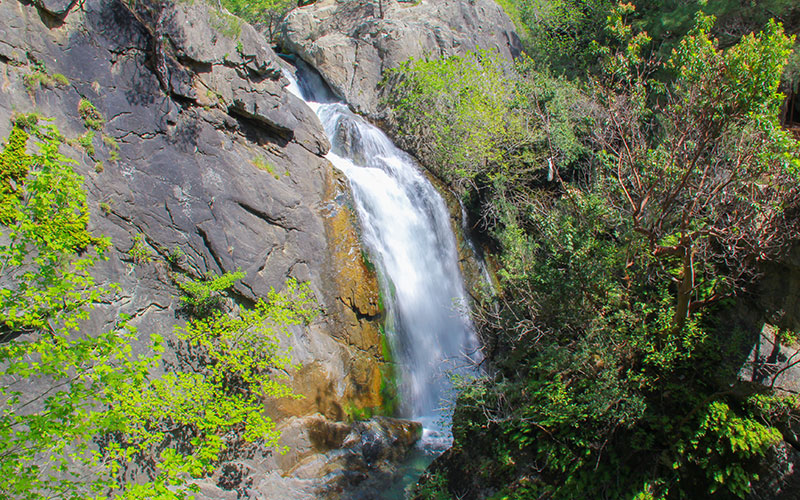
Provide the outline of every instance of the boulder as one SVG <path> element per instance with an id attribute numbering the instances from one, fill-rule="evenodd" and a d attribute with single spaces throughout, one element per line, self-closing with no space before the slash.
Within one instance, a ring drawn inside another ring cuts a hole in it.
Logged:
<path id="1" fill-rule="evenodd" d="M 423 0 L 413 3 L 390 0 L 320 0 L 310 5 L 300 7 L 291 12 L 279 27 L 279 39 L 285 50 L 296 54 L 319 71 L 323 78 L 337 94 L 362 114 L 374 115 L 380 110 L 378 87 L 386 70 L 398 66 L 407 59 L 425 57 L 440 58 L 481 49 L 496 50 L 504 57 L 509 59 L 519 54 L 521 46 L 513 24 L 504 11 L 491 0 Z"/>
<path id="2" fill-rule="evenodd" d="M 290 454 L 296 454 L 291 461 L 298 463 L 286 474 L 301 481 L 317 481 L 317 498 L 340 499 L 363 498 L 381 498 L 381 489 L 392 483 L 401 472 L 396 464 L 406 456 L 422 436 L 422 427 L 420 423 L 402 419 L 378 417 L 346 424 L 328 421 L 319 415 L 291 421 L 283 430 L 284 442 L 290 445 Z"/>

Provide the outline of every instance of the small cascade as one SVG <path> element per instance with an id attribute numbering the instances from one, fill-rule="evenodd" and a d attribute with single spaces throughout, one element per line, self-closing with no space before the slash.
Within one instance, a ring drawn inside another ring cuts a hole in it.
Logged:
<path id="1" fill-rule="evenodd" d="M 479 357 L 477 339 L 466 309 L 467 301 L 458 262 L 457 248 L 445 202 L 411 157 L 396 147 L 384 133 L 355 114 L 333 96 L 319 76 L 300 66 L 297 79 L 287 72 L 291 84 L 289 90 L 308 103 L 321 120 L 332 146 L 327 158 L 349 179 L 368 251 L 379 272 L 387 317 L 385 327 L 396 362 L 402 416 L 423 422 L 425 429 L 421 447 L 431 453 L 441 452 L 450 445 L 449 418 L 444 402 L 452 399 L 452 374 L 473 374 Z"/>

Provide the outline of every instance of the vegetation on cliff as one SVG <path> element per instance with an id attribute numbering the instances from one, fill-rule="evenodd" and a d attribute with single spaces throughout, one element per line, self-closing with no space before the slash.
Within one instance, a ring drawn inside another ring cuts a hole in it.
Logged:
<path id="1" fill-rule="evenodd" d="M 249 23 L 265 30 L 268 39 L 273 40 L 278 24 L 283 18 L 298 3 L 293 0 L 222 0 L 221 4 L 232 13 L 240 17 Z"/>
<path id="2" fill-rule="evenodd" d="M 743 34 L 724 49 L 713 35 L 714 18 L 693 10 L 692 26 L 680 40 L 653 39 L 642 29 L 661 15 L 652 9 L 637 15 L 632 5 L 601 2 L 554 2 L 546 8 L 576 14 L 565 16 L 525 10 L 544 2 L 513 3 L 521 20 L 531 22 L 528 48 L 541 57 L 504 64 L 488 53 L 436 61 L 411 61 L 388 76 L 390 110 L 397 134 L 435 173 L 461 190 L 476 224 L 500 257 L 500 293 L 483 297 L 475 312 L 493 373 L 464 387 L 454 417 L 455 444 L 417 489 L 419 498 L 669 498 L 744 497 L 764 469 L 769 454 L 782 439 L 793 442 L 789 429 L 798 419 L 797 400 L 769 387 L 736 379 L 747 341 L 727 317 L 735 297 L 755 281 L 761 263 L 777 257 L 800 237 L 800 157 L 796 140 L 779 127 L 781 75 L 794 43 L 778 22 L 764 21 L 758 33 Z M 545 36 L 548 21 L 564 39 Z M 659 59 L 662 41 L 675 48 Z"/>
<path id="3" fill-rule="evenodd" d="M 307 324 L 317 312 L 309 287 L 290 281 L 285 292 L 272 292 L 253 306 L 225 310 L 220 294 L 242 275 L 238 273 L 204 281 L 181 280 L 193 318 L 176 331 L 177 342 L 186 344 L 165 374 L 161 358 L 165 332 L 138 333 L 125 316 L 101 330 L 91 319 L 91 311 L 119 289 L 116 285 L 99 285 L 92 276 L 93 265 L 105 256 L 109 241 L 88 231 L 89 212 L 81 177 L 73 170 L 74 162 L 59 152 L 66 140 L 57 129 L 35 115 L 19 116 L 0 156 L 0 274 L 3 286 L 0 296 L 0 402 L 0 489 L 4 497 L 24 499 L 55 498 L 186 498 L 195 488 L 190 479 L 210 474 L 229 451 L 275 447 L 279 436 L 273 421 L 264 414 L 264 400 L 276 397 L 296 397 L 282 381 L 293 367 L 289 353 L 279 345 L 290 326 Z M 140 474 L 140 481 L 128 481 L 132 472 Z"/>

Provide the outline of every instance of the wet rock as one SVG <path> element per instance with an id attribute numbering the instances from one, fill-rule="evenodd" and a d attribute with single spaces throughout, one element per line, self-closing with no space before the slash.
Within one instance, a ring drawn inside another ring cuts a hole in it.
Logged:
<path id="1" fill-rule="evenodd" d="M 287 51 L 298 54 L 301 58 L 317 69 L 335 92 L 359 112 L 373 116 L 379 109 L 378 86 L 386 69 L 393 68 L 409 58 L 431 57 L 436 58 L 462 54 L 477 49 L 497 50 L 503 57 L 510 58 L 520 53 L 520 41 L 508 16 L 492 0 L 424 0 L 412 3 L 389 0 L 319 0 L 313 4 L 293 10 L 279 28 L 279 39 Z"/>
<path id="2" fill-rule="evenodd" d="M 407 420 L 382 417 L 346 424 L 328 421 L 319 415 L 295 420 L 283 431 L 283 441 L 290 446 L 289 454 L 298 454 L 291 461 L 297 464 L 286 474 L 300 480 L 311 481 L 318 480 L 318 498 L 342 499 L 361 498 L 378 498 L 380 486 L 389 484 L 397 470 L 396 464 L 405 457 L 423 434 L 421 424 Z"/>
<path id="3" fill-rule="evenodd" d="M 357 164 L 367 164 L 362 145 L 362 138 L 360 129 L 354 120 L 344 119 L 337 124 L 335 133 L 337 138 L 333 141 L 337 146 L 334 152 L 339 155 L 345 157 L 350 158 Z"/>
<path id="4" fill-rule="evenodd" d="M 359 436 L 359 441 L 353 448 L 359 448 L 364 461 L 369 466 L 382 460 L 396 462 L 415 443 L 419 440 L 422 434 L 422 427 L 420 423 L 407 420 L 384 417 L 377 417 L 366 421 L 353 423 L 353 432 Z"/>

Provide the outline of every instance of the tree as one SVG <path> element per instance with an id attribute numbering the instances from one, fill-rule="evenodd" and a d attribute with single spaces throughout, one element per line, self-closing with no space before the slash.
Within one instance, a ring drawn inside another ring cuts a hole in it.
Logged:
<path id="1" fill-rule="evenodd" d="M 184 345 L 182 367 L 158 376 L 164 342 L 158 333 L 144 338 L 121 317 L 109 331 L 92 331 L 85 328 L 94 304 L 114 293 L 117 285 L 98 286 L 90 271 L 108 245 L 108 239 L 92 235 L 87 228 L 89 213 L 81 178 L 73 169 L 74 162 L 58 152 L 65 139 L 56 128 L 31 115 L 19 118 L 0 156 L 0 356 L 0 492 L 12 498 L 37 500 L 46 498 L 91 499 L 114 497 L 133 499 L 185 499 L 194 489 L 192 479 L 210 473 L 224 460 L 226 450 L 273 449 L 280 434 L 264 412 L 264 400 L 275 397 L 296 397 L 283 382 L 293 365 L 280 341 L 293 325 L 306 325 L 317 313 L 309 287 L 289 281 L 285 292 L 274 291 L 250 308 L 240 307 L 235 313 L 211 312 L 219 293 L 243 275 L 236 273 L 184 288 L 197 305 L 209 306 L 176 333 Z M 140 483 L 128 484 L 125 473 L 133 468 L 139 471 Z M 133 354 L 132 342 L 144 343 L 142 355 Z"/>
<path id="2" fill-rule="evenodd" d="M 280 345 L 282 337 L 290 334 L 289 327 L 308 324 L 316 314 L 315 301 L 309 287 L 289 279 L 286 292 L 270 291 L 266 300 L 260 300 L 251 308 L 242 308 L 233 314 L 217 310 L 204 317 L 195 318 L 177 329 L 177 337 L 183 343 L 178 351 L 179 367 L 144 384 L 134 380 L 122 380 L 106 389 L 113 402 L 106 414 L 107 421 L 105 455 L 116 481 L 112 489 L 127 499 L 150 499 L 156 494 L 165 499 L 181 498 L 196 490 L 191 480 L 212 473 L 231 453 L 275 449 L 280 435 L 274 421 L 264 414 L 264 402 L 269 399 L 287 397 L 300 398 L 285 383 L 290 370 L 296 369 L 287 350 Z M 130 466 L 149 471 L 145 484 L 126 484 L 124 472 Z"/>
<path id="3" fill-rule="evenodd" d="M 97 258 L 102 258 L 109 241 L 92 235 L 87 231 L 88 209 L 81 177 L 72 170 L 73 162 L 58 152 L 63 138 L 52 125 L 38 123 L 39 117 L 33 116 L 19 121 L 27 127 L 15 126 L 0 157 L 0 196 L 2 235 L 0 246 L 0 320 L 3 324 L 0 339 L 0 402 L 0 490 L 15 498 L 41 498 L 55 493 L 65 498 L 77 498 L 94 495 L 108 485 L 105 477 L 88 480 L 80 474 L 97 470 L 98 457 L 90 448 L 91 441 L 104 426 L 102 408 L 111 401 L 107 389 L 120 379 L 141 380 L 152 360 L 131 355 L 129 343 L 136 335 L 121 322 L 113 331 L 80 335 L 78 329 L 95 302 L 114 288 L 98 286 L 89 271 Z"/>
<path id="4" fill-rule="evenodd" d="M 661 278 L 674 282 L 676 299 L 673 325 L 680 329 L 692 313 L 731 294 L 753 278 L 761 262 L 779 255 L 800 233 L 796 212 L 798 208 L 800 163 L 796 143 L 779 125 L 779 110 L 783 98 L 777 91 L 782 70 L 794 40 L 785 36 L 779 24 L 771 21 L 761 34 L 749 34 L 731 49 L 720 50 L 709 34 L 714 19 L 699 13 L 696 26 L 673 53 L 668 65 L 678 77 L 666 87 L 646 81 L 647 72 L 640 54 L 646 38 L 632 35 L 630 28 L 622 23 L 625 7 L 616 14 L 615 34 L 628 40 L 617 53 L 606 52 L 613 90 L 603 95 L 609 111 L 599 138 L 605 149 L 605 166 L 618 183 L 616 203 L 646 240 L 651 256 L 656 259 Z M 661 100 L 652 112 L 647 105 L 654 99 Z"/>
<path id="5" fill-rule="evenodd" d="M 284 17 L 297 3 L 293 0 L 222 0 L 222 5 L 230 11 L 248 22 L 257 26 L 261 26 L 267 28 L 267 35 L 269 40 L 273 40 L 275 36 L 275 31 L 279 23 Z"/>
<path id="6" fill-rule="evenodd" d="M 797 418 L 797 401 L 767 387 L 736 380 L 739 358 L 727 354 L 742 347 L 735 333 L 716 324 L 728 310 L 721 299 L 739 291 L 758 273 L 759 262 L 775 257 L 800 236 L 797 144 L 779 128 L 777 82 L 791 43 L 777 23 L 769 23 L 761 34 L 749 34 L 733 47 L 723 51 L 709 35 L 711 19 L 699 16 L 697 27 L 679 45 L 666 67 L 644 53 L 651 38 L 627 25 L 633 6 L 623 4 L 612 14 L 607 38 L 622 41 L 618 49 L 599 48 L 606 78 L 578 88 L 591 96 L 583 110 L 592 127 L 592 141 L 580 141 L 581 121 L 564 119 L 563 145 L 575 141 L 587 149 L 551 147 L 537 138 L 555 139 L 553 121 L 572 100 L 546 99 L 547 92 L 522 90 L 532 79 L 504 78 L 514 101 L 503 112 L 527 118 L 529 141 L 520 154 L 478 164 L 464 161 L 474 179 L 486 174 L 514 181 L 493 183 L 485 206 L 499 214 L 488 227 L 500 252 L 499 288 L 478 304 L 476 319 L 493 373 L 468 385 L 461 394 L 453 418 L 454 447 L 438 470 L 447 476 L 427 485 L 448 488 L 451 495 L 476 498 L 493 489 L 499 498 L 642 498 L 745 497 L 782 436 L 780 431 Z M 442 119 L 426 105 L 405 121 L 424 133 Z M 555 157 L 555 182 L 544 183 L 529 172 L 542 169 Z M 487 139 L 485 151 L 499 146 L 494 137 Z M 571 157 L 574 175 L 563 175 Z"/>

